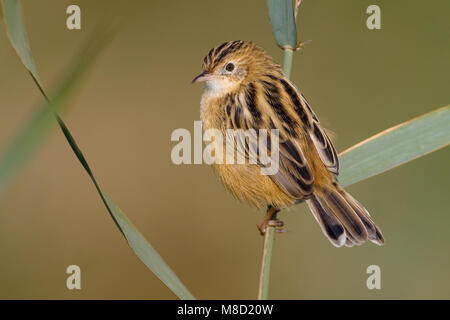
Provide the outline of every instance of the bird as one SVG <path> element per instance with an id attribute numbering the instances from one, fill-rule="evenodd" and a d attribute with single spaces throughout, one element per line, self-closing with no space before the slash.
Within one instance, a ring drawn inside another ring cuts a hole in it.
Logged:
<path id="1" fill-rule="evenodd" d="M 260 170 L 264 165 L 261 160 L 254 163 L 212 163 L 224 186 L 238 199 L 258 208 L 267 208 L 265 217 L 257 226 L 263 235 L 268 225 L 284 226 L 276 217 L 278 212 L 304 201 L 319 224 L 323 233 L 335 247 L 360 245 L 369 240 L 378 245 L 384 245 L 384 237 L 364 206 L 340 186 L 337 179 L 339 172 L 339 159 L 335 148 L 329 136 L 304 96 L 284 74 L 279 64 L 263 49 L 250 41 L 237 40 L 225 42 L 211 49 L 203 59 L 202 72 L 192 80 L 192 83 L 205 82 L 200 104 L 200 113 L 203 130 L 215 129 L 226 135 L 229 130 L 277 130 L 279 142 L 277 151 L 279 155 L 277 172 L 271 175 L 262 175 Z M 242 145 L 246 159 L 250 158 L 249 142 L 240 136 L 236 144 Z M 212 143 L 223 144 L 216 147 L 224 147 L 224 140 L 219 139 Z M 266 147 L 272 152 L 270 142 L 256 148 Z"/>

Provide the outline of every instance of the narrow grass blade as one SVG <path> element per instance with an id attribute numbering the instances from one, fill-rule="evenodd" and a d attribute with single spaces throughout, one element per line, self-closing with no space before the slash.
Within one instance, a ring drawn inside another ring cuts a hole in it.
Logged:
<path id="1" fill-rule="evenodd" d="M 19 172 L 41 144 L 55 122 L 53 117 L 55 117 L 69 144 L 80 162 L 90 177 L 100 196 L 112 218 L 132 249 L 144 263 L 162 281 L 181 299 L 195 299 L 160 256 L 151 246 L 118 207 L 100 188 L 85 158 L 72 135 L 63 121 L 57 113 L 66 107 L 75 88 L 81 78 L 94 58 L 107 41 L 108 37 L 103 38 L 92 45 L 87 47 L 86 52 L 79 61 L 71 70 L 63 84 L 49 100 L 40 82 L 29 48 L 25 34 L 18 4 L 16 0 L 3 0 L 3 6 L 5 12 L 8 34 L 10 41 L 44 97 L 46 101 L 38 110 L 28 124 L 24 127 L 5 153 L 0 158 L 0 195 L 14 175 Z"/>
<path id="2" fill-rule="evenodd" d="M 339 176 L 339 182 L 344 186 L 349 185 L 368 178 L 386 171 L 412 160 L 444 147 L 450 144 L 450 106 L 446 106 L 403 123 L 381 132 L 365 140 L 346 150 L 340 154 L 341 173 Z"/>
<path id="3" fill-rule="evenodd" d="M 13 178 L 26 164 L 41 145 L 51 130 L 55 125 L 54 117 L 56 112 L 61 112 L 66 108 L 82 77 L 92 63 L 93 59 L 100 48 L 96 47 L 82 55 L 82 58 L 73 66 L 71 71 L 60 86 L 53 97 L 52 101 L 45 101 L 38 107 L 31 118 L 11 141 L 5 152 L 0 157 L 0 194 L 4 191 Z M 7 15 L 9 11 L 5 11 Z"/>
<path id="4" fill-rule="evenodd" d="M 297 44 L 297 37 L 295 20 L 294 13 L 294 7 L 293 0 L 267 0 L 267 3 L 273 34 L 276 41 L 279 46 L 284 49 L 289 48 L 292 50 L 296 48 Z"/>
<path id="5" fill-rule="evenodd" d="M 7 33 L 11 43 L 19 55 L 20 58 L 25 66 L 33 76 L 37 79 L 39 79 L 32 57 L 28 42 L 23 26 L 22 16 L 20 10 L 19 3 L 15 0 L 2 0 L 4 10 Z"/>
<path id="6" fill-rule="evenodd" d="M 100 196 L 113 220 L 125 238 L 132 249 L 143 262 L 162 282 L 166 284 L 169 289 L 181 299 L 193 300 L 194 298 L 171 269 L 152 246 L 146 240 L 143 236 L 116 204 L 101 190 L 84 156 L 75 141 L 70 132 L 59 117 L 57 119 L 67 140 L 78 159 L 83 166 L 90 177 Z"/>
<path id="7" fill-rule="evenodd" d="M 107 203 L 110 209 L 115 221 L 119 226 L 127 241 L 136 254 L 143 262 L 161 281 L 167 285 L 169 289 L 181 299 L 186 300 L 195 300 L 193 296 L 186 288 L 167 264 L 150 244 L 146 241 L 144 237 L 137 229 L 128 218 L 112 200 L 107 195 L 103 193 L 103 197 Z"/>

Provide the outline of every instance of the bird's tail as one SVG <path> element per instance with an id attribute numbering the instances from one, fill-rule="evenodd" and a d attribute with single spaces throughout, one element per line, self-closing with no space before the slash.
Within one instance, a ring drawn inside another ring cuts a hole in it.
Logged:
<path id="1" fill-rule="evenodd" d="M 306 200 L 308 205 L 314 216 L 319 223 L 324 234 L 328 237 L 332 244 L 338 247 L 347 246 L 360 245 L 368 240 L 380 245 L 384 245 L 384 239 L 380 230 L 371 218 L 367 210 L 355 199 L 341 187 L 336 182 L 333 185 L 316 189 L 312 197 Z"/>

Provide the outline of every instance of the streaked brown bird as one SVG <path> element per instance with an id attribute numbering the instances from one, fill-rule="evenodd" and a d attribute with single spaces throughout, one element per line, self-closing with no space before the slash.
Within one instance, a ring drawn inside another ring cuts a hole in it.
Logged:
<path id="1" fill-rule="evenodd" d="M 290 80 L 286 78 L 278 64 L 262 49 L 251 42 L 241 41 L 229 41 L 211 49 L 204 59 L 201 73 L 192 82 L 206 82 L 201 101 L 201 117 L 204 129 L 219 129 L 225 136 L 227 129 L 260 130 L 279 129 L 279 169 L 274 175 L 261 175 L 261 162 L 250 164 L 213 164 L 225 187 L 237 198 L 258 207 L 267 205 L 267 214 L 258 227 L 263 234 L 267 224 L 278 211 L 305 200 L 323 232 L 336 247 L 359 245 L 369 240 L 381 246 L 385 242 L 380 230 L 371 218 L 367 210 L 338 184 L 336 177 L 339 172 L 339 160 L 332 142 L 305 98 Z M 241 145 L 249 145 L 245 141 L 241 141 Z M 248 160 L 249 147 L 245 152 Z"/>

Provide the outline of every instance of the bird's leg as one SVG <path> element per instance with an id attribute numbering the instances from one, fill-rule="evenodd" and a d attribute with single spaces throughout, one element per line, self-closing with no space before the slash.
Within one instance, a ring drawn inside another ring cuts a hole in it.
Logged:
<path id="1" fill-rule="evenodd" d="M 286 230 L 282 229 L 281 228 L 285 225 L 282 221 L 277 219 L 277 214 L 280 210 L 274 207 L 275 206 L 268 205 L 267 211 L 265 216 L 263 220 L 257 225 L 258 230 L 259 230 L 261 235 L 265 235 L 266 228 L 267 226 L 271 226 L 276 228 L 275 232 L 283 232 Z"/>

